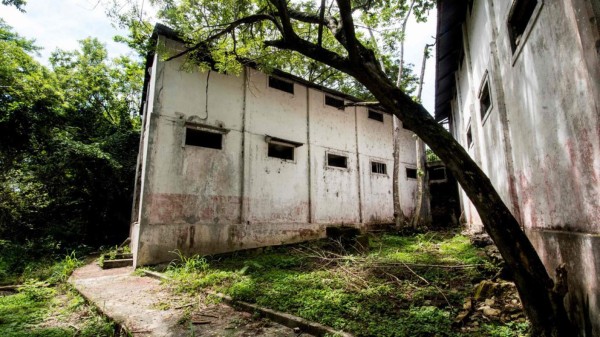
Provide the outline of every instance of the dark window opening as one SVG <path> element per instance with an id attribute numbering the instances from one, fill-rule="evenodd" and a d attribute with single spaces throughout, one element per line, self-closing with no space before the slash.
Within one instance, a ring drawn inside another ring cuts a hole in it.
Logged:
<path id="1" fill-rule="evenodd" d="M 467 130 L 467 135 L 466 133 L 467 139 L 467 145 L 469 148 L 472 144 L 472 140 L 473 142 L 471 129 L 470 125 Z"/>
<path id="2" fill-rule="evenodd" d="M 406 173 L 407 179 L 417 179 L 417 170 L 413 168 L 406 168 Z"/>
<path id="3" fill-rule="evenodd" d="M 385 121 L 384 120 L 384 118 L 383 114 L 373 110 L 368 109 L 368 118 L 371 119 L 381 122 Z"/>
<path id="4" fill-rule="evenodd" d="M 446 171 L 444 167 L 437 167 L 439 168 L 434 168 L 430 170 L 429 171 L 429 178 L 431 181 L 436 180 L 445 180 L 446 178 Z"/>
<path id="5" fill-rule="evenodd" d="M 385 163 L 373 162 L 371 164 L 371 171 L 372 173 L 383 174 L 387 174 L 386 165 Z"/>
<path id="6" fill-rule="evenodd" d="M 325 104 L 329 106 L 335 107 L 339 109 L 343 109 L 344 107 L 344 100 L 335 98 L 331 96 L 326 95 L 325 98 Z"/>
<path id="7" fill-rule="evenodd" d="M 513 53 L 522 42 L 523 35 L 538 3 L 538 0 L 516 0 L 510 12 L 508 20 L 508 28 Z"/>
<path id="8" fill-rule="evenodd" d="M 275 143 L 268 143 L 268 156 L 271 157 L 287 160 L 294 160 L 294 147 L 292 146 Z"/>
<path id="9" fill-rule="evenodd" d="M 211 132 L 190 128 L 186 128 L 186 132 L 185 143 L 186 145 L 202 147 L 216 149 L 222 149 L 222 141 L 223 135 L 220 133 Z"/>
<path id="10" fill-rule="evenodd" d="M 327 165 L 331 167 L 334 167 L 347 168 L 347 157 L 328 153 L 327 156 Z"/>
<path id="11" fill-rule="evenodd" d="M 486 79 L 486 81 L 482 90 L 480 98 L 481 119 L 483 120 L 484 118 L 487 114 L 489 109 L 490 109 L 491 103 L 490 93 L 488 81 Z"/>
<path id="12" fill-rule="evenodd" d="M 275 77 L 269 76 L 269 87 L 273 88 L 293 94 L 294 94 L 294 83 L 280 79 Z"/>

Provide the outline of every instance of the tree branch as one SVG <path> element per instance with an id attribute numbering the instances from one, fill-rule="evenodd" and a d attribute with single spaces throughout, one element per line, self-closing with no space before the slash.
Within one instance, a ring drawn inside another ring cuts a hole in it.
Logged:
<path id="1" fill-rule="evenodd" d="M 225 28 L 214 34 L 210 36 L 206 39 L 183 51 L 177 54 L 166 59 L 165 61 L 169 61 L 178 58 L 191 52 L 207 46 L 209 42 L 213 41 L 235 30 L 238 26 L 256 23 L 262 21 L 272 21 L 277 27 L 278 24 L 273 16 L 266 14 L 257 14 L 246 17 L 237 20 L 229 23 Z"/>
<path id="2" fill-rule="evenodd" d="M 324 16 L 326 0 L 321 0 L 321 4 L 319 18 L 318 38 L 318 42 L 317 45 L 322 46 L 323 25 Z"/>
<path id="3" fill-rule="evenodd" d="M 339 10 L 341 19 L 342 28 L 339 33 L 343 35 L 343 39 L 346 43 L 344 45 L 348 52 L 350 57 L 350 60 L 355 63 L 360 59 L 358 42 L 355 31 L 350 0 L 337 0 Z"/>

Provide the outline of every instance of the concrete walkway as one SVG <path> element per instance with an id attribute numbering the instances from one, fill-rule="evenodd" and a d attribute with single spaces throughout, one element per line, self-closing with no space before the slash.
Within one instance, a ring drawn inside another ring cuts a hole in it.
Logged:
<path id="1" fill-rule="evenodd" d="M 224 304 L 206 304 L 203 298 L 179 297 L 172 294 L 156 279 L 132 275 L 133 267 L 127 267 L 103 270 L 95 262 L 75 270 L 69 281 L 83 296 L 106 315 L 123 327 L 134 336 L 154 336 L 158 337 L 179 336 L 299 336 L 294 330 L 264 319 L 254 319 L 251 314 L 237 311 Z"/>

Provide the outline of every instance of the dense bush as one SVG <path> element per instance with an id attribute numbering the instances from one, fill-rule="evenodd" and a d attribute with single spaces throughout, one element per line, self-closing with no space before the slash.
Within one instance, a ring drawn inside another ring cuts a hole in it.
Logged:
<path id="1" fill-rule="evenodd" d="M 46 255 L 49 249 L 55 251 L 84 244 L 93 245 L 115 243 L 127 237 L 139 136 L 139 118 L 135 116 L 143 75 L 141 64 L 124 57 L 109 61 L 104 45 L 91 38 L 80 41 L 81 49 L 76 51 L 57 51 L 52 54 L 49 68 L 40 64 L 31 56 L 37 49 L 32 42 L 21 37 L 0 20 L 0 138 L 0 235 L 4 247 L 19 245 Z M 1 263 L 12 263 L 4 259 Z"/>

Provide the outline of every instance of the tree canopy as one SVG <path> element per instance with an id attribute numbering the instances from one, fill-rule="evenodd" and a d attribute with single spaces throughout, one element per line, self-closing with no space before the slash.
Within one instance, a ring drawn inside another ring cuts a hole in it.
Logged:
<path id="1" fill-rule="evenodd" d="M 51 55 L 50 69 L 38 63 L 31 55 L 38 50 L 34 42 L 21 37 L 6 24 L 0 20 L 0 237 L 17 243 L 92 244 L 115 242 L 126 237 L 128 226 L 139 132 L 139 118 L 135 116 L 140 96 L 143 74 L 141 64 L 126 57 L 109 60 L 105 48 L 98 40 L 91 38 L 80 41 L 80 49 L 71 51 L 58 50 Z"/>

